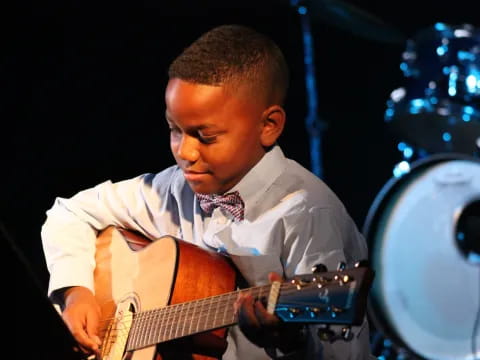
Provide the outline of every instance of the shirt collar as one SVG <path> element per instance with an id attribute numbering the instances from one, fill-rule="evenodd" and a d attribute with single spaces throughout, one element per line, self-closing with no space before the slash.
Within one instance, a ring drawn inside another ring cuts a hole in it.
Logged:
<path id="1" fill-rule="evenodd" d="M 230 190 L 227 192 L 236 191 L 238 190 L 245 204 L 245 217 L 247 217 L 256 204 L 284 170 L 286 168 L 287 160 L 279 146 L 275 145 L 271 150 L 267 152 L 257 164 L 243 177 L 241 181 Z"/>

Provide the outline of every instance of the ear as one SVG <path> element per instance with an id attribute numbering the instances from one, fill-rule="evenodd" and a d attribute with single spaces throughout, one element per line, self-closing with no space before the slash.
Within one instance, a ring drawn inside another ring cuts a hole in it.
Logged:
<path id="1" fill-rule="evenodd" d="M 273 146 L 283 131 L 286 119 L 286 115 L 285 111 L 281 106 L 277 105 L 272 105 L 265 110 L 262 115 L 262 123 L 261 142 L 262 146 L 267 147 Z"/>

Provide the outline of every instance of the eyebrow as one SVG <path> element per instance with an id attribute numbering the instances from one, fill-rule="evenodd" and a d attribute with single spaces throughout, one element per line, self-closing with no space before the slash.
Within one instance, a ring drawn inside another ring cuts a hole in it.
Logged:
<path id="1" fill-rule="evenodd" d="M 212 129 L 216 129 L 219 127 L 213 124 L 208 124 L 208 123 L 206 124 L 202 124 L 198 126 L 193 127 L 189 130 L 199 130 Z M 167 112 L 165 112 L 165 118 L 168 123 L 176 125 L 175 121 L 170 118 Z"/>

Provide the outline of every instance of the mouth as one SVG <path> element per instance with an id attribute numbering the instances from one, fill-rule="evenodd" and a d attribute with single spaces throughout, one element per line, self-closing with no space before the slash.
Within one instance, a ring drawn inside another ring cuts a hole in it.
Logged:
<path id="1" fill-rule="evenodd" d="M 202 180 L 205 176 L 209 175 L 209 172 L 207 171 L 200 171 L 184 170 L 184 176 L 187 181 L 198 181 Z"/>

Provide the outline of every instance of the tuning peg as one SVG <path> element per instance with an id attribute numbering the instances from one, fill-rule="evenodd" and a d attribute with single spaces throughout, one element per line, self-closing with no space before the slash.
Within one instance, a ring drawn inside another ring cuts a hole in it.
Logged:
<path id="1" fill-rule="evenodd" d="M 317 336 L 323 341 L 327 341 L 331 343 L 335 342 L 337 340 L 351 341 L 353 339 L 354 335 L 352 331 L 350 326 L 343 327 L 340 334 L 339 333 L 335 333 L 332 329 L 330 329 L 329 325 L 325 325 L 324 327 L 318 329 L 317 332 Z"/>
<path id="2" fill-rule="evenodd" d="M 334 306 L 332 304 L 331 309 L 332 313 L 332 317 L 336 317 L 336 315 L 344 312 L 346 310 L 340 307 Z"/>
<path id="3" fill-rule="evenodd" d="M 338 263 L 337 267 L 337 271 L 342 271 L 346 269 L 346 263 L 342 261 Z"/>
<path id="4" fill-rule="evenodd" d="M 335 336 L 335 332 L 332 330 L 330 328 L 327 324 L 326 326 L 318 329 L 317 332 L 317 336 L 323 341 L 331 341 Z"/>
<path id="5" fill-rule="evenodd" d="M 345 327 L 341 329 L 343 330 L 342 331 L 341 336 L 343 340 L 347 341 L 351 341 L 353 338 L 353 333 L 350 327 Z"/>
<path id="6" fill-rule="evenodd" d="M 325 307 L 308 307 L 307 310 L 311 318 L 314 318 L 321 314 L 326 312 L 327 308 Z"/>
<path id="7" fill-rule="evenodd" d="M 301 310 L 299 308 L 291 307 L 289 309 L 288 307 L 289 316 L 290 318 L 294 318 L 301 314 Z"/>
<path id="8" fill-rule="evenodd" d="M 369 261 L 365 259 L 364 259 L 362 260 L 361 260 L 355 263 L 355 268 L 364 267 L 368 267 L 369 265 Z"/>
<path id="9" fill-rule="evenodd" d="M 317 264 L 312 267 L 312 273 L 315 273 L 328 272 L 328 268 L 323 264 Z"/>

